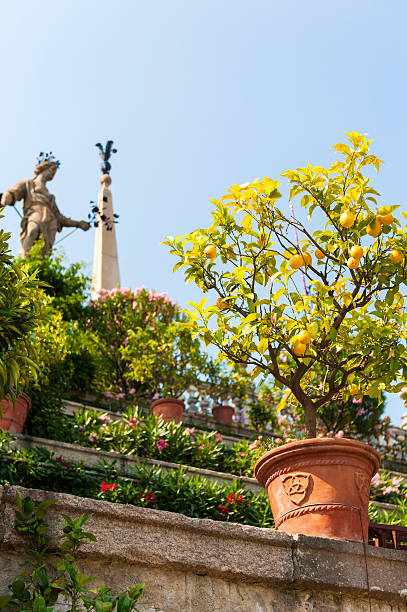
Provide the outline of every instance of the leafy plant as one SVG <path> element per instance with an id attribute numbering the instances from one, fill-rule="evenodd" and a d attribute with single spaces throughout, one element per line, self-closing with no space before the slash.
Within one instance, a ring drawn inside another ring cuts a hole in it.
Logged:
<path id="1" fill-rule="evenodd" d="M 8 248 L 8 240 L 11 235 L 0 229 L 0 379 L 0 400 L 7 397 L 14 400 L 16 396 L 23 388 L 26 377 L 35 376 L 38 368 L 37 359 L 34 346 L 34 332 L 38 324 L 45 315 L 41 289 L 35 273 L 31 273 L 27 263 L 14 261 Z"/>
<path id="2" fill-rule="evenodd" d="M 62 528 L 63 533 L 56 538 L 60 543 L 60 554 L 56 553 L 55 545 L 48 533 L 49 526 L 45 519 L 48 509 L 55 501 L 49 500 L 42 502 L 36 507 L 30 497 L 21 499 L 17 491 L 17 507 L 15 525 L 16 531 L 28 538 L 30 547 L 27 553 L 30 558 L 24 565 L 27 569 L 17 577 L 9 588 L 11 593 L 0 597 L 0 609 L 16 607 L 19 612 L 52 612 L 58 599 L 62 598 L 68 607 L 66 612 L 78 612 L 84 607 L 87 611 L 106 612 L 116 610 L 120 612 L 130 612 L 136 609 L 135 604 L 143 593 L 144 585 L 139 584 L 118 595 L 113 595 L 110 588 L 103 585 L 96 589 L 89 589 L 88 584 L 93 581 L 94 577 L 87 576 L 79 570 L 77 559 L 80 549 L 85 543 L 98 541 L 93 533 L 84 530 L 84 524 L 93 516 L 83 514 L 75 519 L 63 514 L 64 522 Z M 59 556 L 59 560 L 56 566 L 52 561 Z"/>
<path id="3" fill-rule="evenodd" d="M 158 294 L 143 288 L 132 291 L 129 287 L 107 291 L 101 291 L 99 297 L 92 301 L 88 311 L 87 328 L 93 332 L 99 361 L 98 374 L 106 396 L 119 399 L 137 397 L 142 401 L 163 395 L 173 397 L 179 396 L 191 382 L 195 381 L 200 375 L 205 375 L 209 358 L 202 352 L 199 341 L 194 339 L 177 305 L 164 294 Z"/>
<path id="4" fill-rule="evenodd" d="M 207 304 L 208 298 L 193 304 L 188 316 L 195 333 L 218 348 L 219 354 L 232 362 L 248 364 L 253 380 L 260 375 L 271 375 L 279 386 L 288 388 L 304 410 L 306 437 L 316 437 L 316 412 L 330 401 L 367 396 L 380 400 L 382 391 L 398 392 L 407 376 L 406 321 L 404 296 L 407 273 L 406 263 L 407 237 L 406 228 L 392 215 L 399 206 L 379 204 L 376 191 L 362 172 L 369 165 L 378 170 L 382 161 L 368 152 L 371 142 L 363 136 L 351 131 L 347 144 L 338 144 L 333 148 L 345 157 L 342 161 L 336 161 L 328 168 L 307 166 L 281 174 L 290 181 L 290 200 L 301 195 L 301 203 L 310 219 L 316 210 L 323 217 L 321 229 L 313 231 L 288 211 L 276 206 L 281 195 L 278 182 L 267 178 L 243 186 L 235 185 L 219 200 L 214 200 L 213 224 L 206 229 L 198 229 L 183 237 L 165 240 L 179 260 L 174 268 L 184 268 L 186 281 L 194 281 L 202 291 L 214 295 L 214 303 Z M 301 289 L 302 278 L 307 289 Z"/>

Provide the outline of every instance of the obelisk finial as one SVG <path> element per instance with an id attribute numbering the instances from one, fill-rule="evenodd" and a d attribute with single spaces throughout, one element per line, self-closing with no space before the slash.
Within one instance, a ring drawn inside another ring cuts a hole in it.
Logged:
<path id="1" fill-rule="evenodd" d="M 103 161 L 101 165 L 101 170 L 103 174 L 109 174 L 111 169 L 111 165 L 109 161 L 110 158 L 113 153 L 117 153 L 117 149 L 113 148 L 113 140 L 108 140 L 104 149 L 100 142 L 94 145 L 99 148 L 100 152 L 99 154 Z"/>

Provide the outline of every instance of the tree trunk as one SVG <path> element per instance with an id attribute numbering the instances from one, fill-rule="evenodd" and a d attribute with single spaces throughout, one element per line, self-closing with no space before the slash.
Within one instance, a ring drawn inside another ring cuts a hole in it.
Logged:
<path id="1" fill-rule="evenodd" d="M 316 410 L 312 402 L 303 403 L 305 418 L 305 435 L 307 439 L 314 438 L 316 437 Z"/>

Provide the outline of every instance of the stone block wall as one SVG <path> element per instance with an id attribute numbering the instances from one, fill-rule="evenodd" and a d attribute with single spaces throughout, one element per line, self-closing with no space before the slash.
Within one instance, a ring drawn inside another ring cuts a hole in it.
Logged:
<path id="1" fill-rule="evenodd" d="M 26 549 L 26 541 L 13 530 L 16 489 L 23 496 L 30 495 L 33 500 L 56 499 L 49 512 L 50 534 L 58 534 L 62 513 L 74 516 L 91 512 L 93 516 L 87 525 L 97 536 L 98 542 L 86 546 L 81 562 L 86 573 L 99 576 L 99 580 L 119 591 L 141 581 L 149 585 L 139 605 L 140 612 L 264 612 L 308 611 L 323 612 L 367 612 L 369 608 L 364 550 L 361 544 L 301 536 L 293 537 L 278 531 L 200 519 L 192 519 L 179 514 L 80 498 L 68 495 L 13 487 L 0 487 L 0 593 L 5 593 L 8 585 L 18 571 Z M 375 612 L 407 611 L 407 552 L 367 547 L 367 559 L 371 598 L 371 609 Z"/>

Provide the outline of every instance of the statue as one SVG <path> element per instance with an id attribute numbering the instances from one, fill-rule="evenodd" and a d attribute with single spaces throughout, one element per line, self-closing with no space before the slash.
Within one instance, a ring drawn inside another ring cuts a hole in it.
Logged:
<path id="1" fill-rule="evenodd" d="M 21 246 L 20 257 L 27 258 L 34 243 L 42 234 L 44 238 L 44 246 L 42 250 L 42 256 L 48 255 L 54 243 L 56 232 L 60 232 L 63 227 L 75 227 L 87 231 L 91 225 L 85 221 L 76 221 L 64 216 L 57 207 L 54 196 L 50 194 L 46 186 L 47 182 L 53 179 L 60 164 L 51 154 L 41 153 L 38 159 L 38 163 L 34 169 L 34 178 L 22 180 L 2 194 L 0 206 L 13 205 L 19 200 L 24 199 L 20 238 Z"/>

